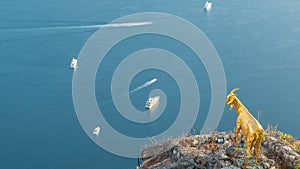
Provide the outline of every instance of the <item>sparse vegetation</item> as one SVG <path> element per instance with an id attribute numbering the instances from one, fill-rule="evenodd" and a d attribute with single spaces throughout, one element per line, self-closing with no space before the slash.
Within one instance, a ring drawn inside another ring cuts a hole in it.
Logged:
<path id="1" fill-rule="evenodd" d="M 268 125 L 267 130 L 266 128 L 264 140 L 269 139 L 269 137 L 273 137 L 276 138 L 285 144 L 291 147 L 296 150 L 296 151 L 300 153 L 300 147 L 299 143 L 297 143 L 293 136 L 290 134 L 288 134 L 278 130 L 278 125 L 272 126 L 273 125 Z M 299 168 L 300 166 L 300 162 L 298 162 L 299 164 Z"/>
<path id="2" fill-rule="evenodd" d="M 288 134 L 278 131 L 278 139 L 284 142 L 285 144 L 290 145 L 292 142 L 294 140 L 292 135 Z"/>
<path id="3" fill-rule="evenodd" d="M 278 132 L 278 125 L 272 126 L 273 125 L 268 125 L 268 126 L 265 131 L 265 135 L 267 136 L 276 137 L 276 136 Z"/>
<path id="4" fill-rule="evenodd" d="M 297 162 L 297 165 L 296 163 L 295 169 L 300 169 L 300 158 Z"/>

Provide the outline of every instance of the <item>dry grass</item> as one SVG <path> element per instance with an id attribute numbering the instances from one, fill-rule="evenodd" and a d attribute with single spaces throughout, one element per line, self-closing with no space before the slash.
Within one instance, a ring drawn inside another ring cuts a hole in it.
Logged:
<path id="1" fill-rule="evenodd" d="M 265 131 L 265 135 L 268 136 L 275 137 L 276 138 L 278 134 L 279 130 L 278 129 L 278 125 L 273 126 L 273 125 L 268 124 L 268 126 Z"/>

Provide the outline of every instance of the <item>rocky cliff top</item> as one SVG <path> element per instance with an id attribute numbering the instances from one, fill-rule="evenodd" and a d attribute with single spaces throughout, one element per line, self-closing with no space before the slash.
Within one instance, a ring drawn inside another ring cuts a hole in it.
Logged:
<path id="1" fill-rule="evenodd" d="M 235 137 L 234 132 L 216 132 L 211 134 L 199 135 L 187 135 L 174 139 L 170 139 L 163 142 L 144 149 L 141 155 L 143 161 L 142 166 L 143 169 L 179 169 L 183 168 L 192 169 L 238 169 L 242 167 L 246 159 L 246 144 L 242 142 L 239 143 L 239 149 L 236 154 L 234 149 Z M 261 154 L 259 157 L 259 163 L 255 163 L 252 155 L 248 168 L 255 169 L 274 169 L 278 168 L 283 169 L 290 169 L 297 168 L 300 163 L 299 161 L 300 155 L 299 149 L 295 148 L 297 140 L 284 140 L 283 136 L 279 136 L 278 133 L 266 132 L 267 133 L 261 147 Z"/>

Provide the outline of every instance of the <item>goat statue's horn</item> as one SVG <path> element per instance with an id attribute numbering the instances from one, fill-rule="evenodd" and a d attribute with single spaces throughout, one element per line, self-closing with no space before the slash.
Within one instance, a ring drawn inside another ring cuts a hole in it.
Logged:
<path id="1" fill-rule="evenodd" d="M 234 88 L 236 89 L 231 90 L 230 94 L 236 94 L 234 92 L 241 89 L 237 88 Z"/>

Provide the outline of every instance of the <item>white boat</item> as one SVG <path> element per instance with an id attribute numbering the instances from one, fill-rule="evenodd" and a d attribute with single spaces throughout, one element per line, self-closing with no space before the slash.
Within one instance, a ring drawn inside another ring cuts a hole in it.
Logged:
<path id="1" fill-rule="evenodd" d="M 147 83 L 151 84 L 155 83 L 157 80 L 157 78 L 155 78 L 150 81 Z"/>
<path id="2" fill-rule="evenodd" d="M 77 68 L 77 59 L 74 58 L 73 57 L 70 65 L 70 68 L 75 69 Z"/>
<path id="3" fill-rule="evenodd" d="M 207 2 L 204 4 L 204 11 L 205 9 L 208 13 L 211 9 L 212 7 L 212 2 L 205 1 Z"/>
<path id="4" fill-rule="evenodd" d="M 99 135 L 100 131 L 100 127 L 97 127 L 93 130 L 93 134 L 97 136 Z"/>
<path id="5" fill-rule="evenodd" d="M 154 96 L 156 97 L 151 97 L 146 101 L 145 108 L 150 109 L 154 107 L 155 105 L 159 103 L 160 96 Z"/>

